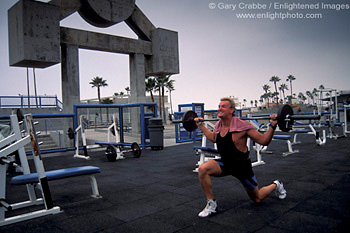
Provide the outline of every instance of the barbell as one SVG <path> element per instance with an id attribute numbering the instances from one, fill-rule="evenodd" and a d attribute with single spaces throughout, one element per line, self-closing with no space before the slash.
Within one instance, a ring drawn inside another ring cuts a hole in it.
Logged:
<path id="1" fill-rule="evenodd" d="M 286 132 L 290 131 L 292 128 L 293 123 L 294 125 L 294 120 L 318 120 L 320 119 L 320 115 L 295 115 L 291 106 L 287 104 L 285 104 L 280 107 L 277 114 L 277 122 L 279 127 L 281 131 Z M 198 128 L 194 119 L 198 117 L 198 116 L 194 111 L 190 110 L 183 115 L 182 120 L 173 120 L 173 123 L 182 123 L 184 128 L 189 132 L 195 131 Z M 271 118 L 268 116 L 263 116 L 261 117 L 243 117 L 240 119 L 247 120 L 268 120 Z M 200 119 L 199 121 L 201 122 L 208 121 L 217 121 L 220 119 Z"/>

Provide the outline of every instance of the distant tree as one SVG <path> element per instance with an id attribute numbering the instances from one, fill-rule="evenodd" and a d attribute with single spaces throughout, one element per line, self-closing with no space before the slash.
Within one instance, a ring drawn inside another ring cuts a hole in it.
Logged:
<path id="1" fill-rule="evenodd" d="M 263 87 L 262 87 L 265 93 L 260 97 L 265 100 L 265 104 L 267 101 L 267 105 L 269 109 L 269 95 L 268 93 L 270 88 L 271 88 L 268 84 L 264 84 Z"/>
<path id="2" fill-rule="evenodd" d="M 308 104 L 310 104 L 310 99 L 311 99 L 313 103 L 311 104 L 314 104 L 314 96 L 312 92 L 310 91 L 306 91 L 306 93 L 305 93 L 308 98 Z"/>
<path id="3" fill-rule="evenodd" d="M 92 88 L 97 87 L 98 100 L 99 104 L 101 104 L 100 87 L 103 87 L 108 86 L 107 82 L 105 79 L 104 81 L 102 77 L 95 76 L 97 77 L 95 77 L 91 80 L 89 84 L 93 85 L 92 86 Z"/>
<path id="4" fill-rule="evenodd" d="M 276 98 L 276 102 L 278 105 L 278 99 L 279 99 L 278 97 L 277 82 L 281 81 L 279 80 L 281 79 L 277 76 L 272 76 L 269 81 L 274 83 L 275 88 L 275 92 L 276 94 L 277 92 L 277 96 L 275 93 L 274 95 L 274 97 Z"/>
<path id="5" fill-rule="evenodd" d="M 165 106 L 165 89 L 168 84 L 168 83 L 170 80 L 171 75 L 166 75 L 164 76 L 160 76 L 156 77 L 156 87 L 159 93 L 160 111 L 161 114 L 160 114 L 164 121 L 165 123 L 166 121 Z"/>
<path id="6" fill-rule="evenodd" d="M 298 97 L 298 98 L 300 101 L 300 102 L 304 103 L 304 102 L 307 98 L 305 96 L 302 92 L 299 92 Z"/>
<path id="7" fill-rule="evenodd" d="M 263 87 L 263 89 L 265 92 L 266 94 L 268 92 L 271 87 L 267 84 L 266 83 Z"/>
<path id="8" fill-rule="evenodd" d="M 113 104 L 113 100 L 109 98 L 103 98 L 101 102 L 103 104 Z M 107 123 L 109 123 L 109 108 L 106 108 L 107 118 Z"/>
<path id="9" fill-rule="evenodd" d="M 291 93 L 290 97 L 289 102 L 292 103 L 293 94 L 292 87 L 292 83 L 296 78 L 292 75 L 288 75 L 287 79 L 285 80 L 290 83 L 290 89 Z"/>
<path id="10" fill-rule="evenodd" d="M 128 96 L 130 93 L 130 88 L 128 87 L 126 87 L 125 90 L 127 93 Z"/>
<path id="11" fill-rule="evenodd" d="M 150 92 L 152 102 L 155 102 L 153 94 L 153 91 L 157 90 L 156 89 L 156 80 L 153 78 L 147 77 L 145 84 L 146 86 L 146 92 Z"/>
<path id="12" fill-rule="evenodd" d="M 174 91 L 175 90 L 174 85 L 175 80 L 169 80 L 165 85 L 166 89 L 167 88 L 169 92 L 170 103 L 171 111 L 171 115 L 173 115 L 172 99 L 172 94 L 171 96 L 172 91 Z"/>
<path id="13" fill-rule="evenodd" d="M 280 92 L 281 91 L 283 95 L 283 104 L 285 100 L 285 92 L 283 91 L 288 90 L 288 86 L 285 84 L 281 84 L 279 88 Z"/>
<path id="14" fill-rule="evenodd" d="M 165 84 L 167 81 L 167 76 L 159 76 L 157 77 L 156 78 L 156 88 L 159 94 L 159 105 L 160 117 L 164 120 L 162 121 L 166 121 L 165 110 L 164 105 L 165 107 L 164 101 L 163 95 Z"/>

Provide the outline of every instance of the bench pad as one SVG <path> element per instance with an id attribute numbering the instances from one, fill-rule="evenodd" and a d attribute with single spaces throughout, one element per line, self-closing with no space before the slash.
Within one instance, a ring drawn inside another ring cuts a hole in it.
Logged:
<path id="1" fill-rule="evenodd" d="M 196 150 L 200 150 L 213 153 L 219 153 L 218 150 L 212 148 L 206 147 L 195 146 L 193 149 Z"/>
<path id="2" fill-rule="evenodd" d="M 80 167 L 76 167 L 61 169 L 49 171 L 45 172 L 48 181 L 53 180 L 61 179 L 69 177 L 70 177 L 93 174 L 101 172 L 99 167 L 91 166 L 84 166 Z M 11 183 L 11 184 L 18 185 L 34 183 L 38 183 L 39 182 L 38 175 L 37 173 L 32 173 L 30 174 L 20 175 L 12 178 Z"/>
<path id="3" fill-rule="evenodd" d="M 274 139 L 287 140 L 291 139 L 291 136 L 289 135 L 274 135 L 273 138 Z"/>

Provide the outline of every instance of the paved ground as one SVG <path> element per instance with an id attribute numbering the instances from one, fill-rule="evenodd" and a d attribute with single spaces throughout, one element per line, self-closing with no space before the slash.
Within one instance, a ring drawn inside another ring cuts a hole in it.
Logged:
<path id="1" fill-rule="evenodd" d="M 262 157 L 267 164 L 253 168 L 260 185 L 267 185 L 279 177 L 284 183 L 289 196 L 284 200 L 279 200 L 272 195 L 261 204 L 255 204 L 249 199 L 241 185 L 234 177 L 213 178 L 213 186 L 220 212 L 216 215 L 207 219 L 201 219 L 196 216 L 206 204 L 196 174 L 192 172 L 198 159 L 192 149 L 195 144 L 189 143 L 166 147 L 160 151 L 145 150 L 139 159 L 130 158 L 108 163 L 103 151 L 90 152 L 92 160 L 73 159 L 73 151 L 49 156 L 44 158 L 46 170 L 86 165 L 93 165 L 101 168 L 101 174 L 96 175 L 102 199 L 90 198 L 90 185 L 87 177 L 78 177 L 49 182 L 54 204 L 62 207 L 62 213 L 2 227 L 0 232 L 126 232 L 260 232 L 350 232 L 350 149 L 350 138 L 343 138 L 336 140 L 329 139 L 324 147 L 316 146 L 313 136 L 301 134 L 302 143 L 293 147 L 301 152 L 284 158 L 281 153 L 287 150 L 286 142 L 273 141 L 269 147 L 274 153 Z M 25 187 L 7 185 L 7 198 L 10 203 L 26 200 Z M 255 158 L 255 153 L 251 152 L 251 158 Z M 8 212 L 8 216 L 19 212 Z"/>

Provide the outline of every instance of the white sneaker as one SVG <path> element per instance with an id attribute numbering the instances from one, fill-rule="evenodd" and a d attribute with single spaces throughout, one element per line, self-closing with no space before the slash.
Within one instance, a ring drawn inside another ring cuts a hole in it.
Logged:
<path id="1" fill-rule="evenodd" d="M 280 199 L 285 199 L 287 195 L 287 191 L 284 188 L 283 184 L 280 180 L 276 180 L 272 183 L 275 183 L 277 187 L 276 188 L 275 194 L 277 198 L 278 197 Z"/>
<path id="2" fill-rule="evenodd" d="M 207 200 L 207 204 L 205 208 L 198 214 L 198 216 L 204 218 L 216 213 L 217 211 L 217 205 L 216 201 L 212 200 Z"/>

